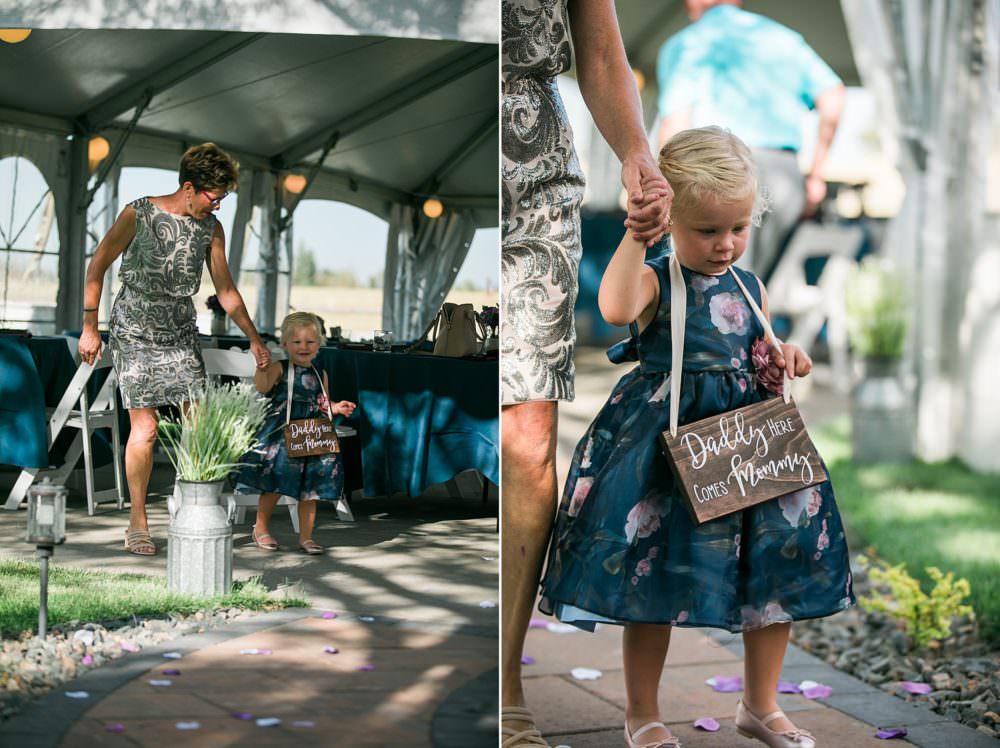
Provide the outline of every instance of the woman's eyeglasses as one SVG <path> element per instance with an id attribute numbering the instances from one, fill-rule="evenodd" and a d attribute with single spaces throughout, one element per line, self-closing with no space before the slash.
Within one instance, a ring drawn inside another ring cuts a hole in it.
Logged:
<path id="1" fill-rule="evenodd" d="M 216 196 L 207 190 L 201 190 L 202 194 L 204 194 L 209 200 L 211 206 L 218 207 L 223 199 L 228 196 L 228 192 L 223 194 L 220 196 Z"/>

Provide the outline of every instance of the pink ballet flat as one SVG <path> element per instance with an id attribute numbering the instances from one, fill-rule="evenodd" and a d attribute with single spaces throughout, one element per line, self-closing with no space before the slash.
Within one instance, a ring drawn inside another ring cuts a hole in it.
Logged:
<path id="1" fill-rule="evenodd" d="M 682 748 L 678 738 L 673 736 L 669 738 L 648 743 L 640 743 L 635 741 L 640 736 L 656 728 L 668 729 L 662 722 L 654 721 L 641 726 L 634 733 L 629 734 L 628 724 L 626 721 L 624 732 L 625 737 L 628 748 Z"/>
<path id="2" fill-rule="evenodd" d="M 817 744 L 814 737 L 807 731 L 797 728 L 781 732 L 774 731 L 768 728 L 767 724 L 779 718 L 788 718 L 781 710 L 774 711 L 760 718 L 753 714 L 741 699 L 738 703 L 735 720 L 737 730 L 742 736 L 759 740 L 771 748 L 816 748 Z"/>

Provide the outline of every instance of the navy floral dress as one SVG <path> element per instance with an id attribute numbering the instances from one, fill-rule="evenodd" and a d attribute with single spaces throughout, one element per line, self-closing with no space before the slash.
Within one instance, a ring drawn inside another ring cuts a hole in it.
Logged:
<path id="1" fill-rule="evenodd" d="M 608 350 L 613 363 L 638 360 L 640 365 L 622 377 L 576 448 L 556 522 L 542 586 L 541 610 L 590 631 L 596 623 L 652 623 L 723 628 L 733 632 L 757 629 L 775 623 L 830 615 L 854 604 L 847 545 L 832 489 L 828 482 L 698 525 L 692 521 L 657 438 L 669 425 L 669 380 L 671 368 L 669 254 L 646 263 L 656 271 L 661 296 L 656 317 L 641 333 L 633 322 L 629 339 Z M 757 384 L 750 363 L 750 345 L 765 333 L 731 274 L 705 276 L 684 268 L 688 292 L 679 423 L 683 425 L 765 399 L 771 394 Z M 736 269 L 759 306 L 760 287 L 754 274 Z"/>
<path id="2" fill-rule="evenodd" d="M 284 440 L 287 406 L 287 380 L 289 361 L 282 361 L 282 376 L 268 394 L 272 404 L 269 415 L 259 430 L 257 436 L 260 446 L 242 457 L 240 461 L 247 464 L 236 472 L 235 481 L 239 493 L 272 492 L 299 500 L 335 501 L 341 497 L 344 481 L 341 454 L 331 454 L 291 459 L 287 454 Z M 314 367 L 301 367 L 296 365 L 294 370 L 292 410 L 291 418 L 327 417 L 326 406 L 321 382 Z"/>

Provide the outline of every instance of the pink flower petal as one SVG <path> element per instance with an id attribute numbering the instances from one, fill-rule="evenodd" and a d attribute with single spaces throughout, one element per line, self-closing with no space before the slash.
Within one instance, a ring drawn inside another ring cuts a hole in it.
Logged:
<path id="1" fill-rule="evenodd" d="M 906 728 L 880 728 L 876 733 L 876 737 L 884 740 L 904 737 L 908 734 Z"/>
<path id="2" fill-rule="evenodd" d="M 548 624 L 546 620 L 542 619 L 532 618 L 529 623 L 529 629 L 543 629 L 547 628 Z"/>
<path id="3" fill-rule="evenodd" d="M 324 619 L 337 619 L 337 613 L 333 611 L 324 611 L 321 617 Z"/>
<path id="4" fill-rule="evenodd" d="M 113 733 L 121 733 L 125 731 L 125 725 L 122 723 L 112 723 L 105 725 L 104 729 L 108 732 Z"/>
<path id="5" fill-rule="evenodd" d="M 743 690 L 743 680 L 741 676 L 714 676 L 706 681 L 716 692 L 727 693 L 738 692 Z"/>
<path id="6" fill-rule="evenodd" d="M 832 693 L 833 688 L 822 684 L 818 684 L 816 685 L 802 690 L 802 695 L 809 699 L 828 698 Z"/>
<path id="7" fill-rule="evenodd" d="M 710 717 L 703 717 L 696 720 L 693 724 L 693 727 L 712 732 L 718 731 L 720 727 L 719 723 L 714 719 Z"/>
<path id="8" fill-rule="evenodd" d="M 327 646 L 323 648 L 323 652 L 329 654 L 336 654 L 340 651 L 335 647 L 329 646 Z"/>
<path id="9" fill-rule="evenodd" d="M 84 665 L 92 665 L 94 662 L 92 655 L 88 654 L 82 658 L 81 663 Z"/>
<path id="10" fill-rule="evenodd" d="M 530 665 L 535 664 L 536 661 L 535 658 L 529 655 L 522 655 L 521 660 L 521 665 Z"/>
<path id="11" fill-rule="evenodd" d="M 779 681 L 777 688 L 777 692 L 786 694 L 795 693 L 801 693 L 802 689 L 795 683 L 784 681 Z"/>
<path id="12" fill-rule="evenodd" d="M 134 653 L 140 651 L 140 647 L 137 646 L 127 641 L 122 641 L 120 643 L 120 647 L 123 651 Z"/>
<path id="13" fill-rule="evenodd" d="M 932 687 L 930 685 L 923 683 L 919 683 L 908 681 L 903 681 L 898 685 L 910 694 L 921 695 L 927 694 L 932 691 Z"/>

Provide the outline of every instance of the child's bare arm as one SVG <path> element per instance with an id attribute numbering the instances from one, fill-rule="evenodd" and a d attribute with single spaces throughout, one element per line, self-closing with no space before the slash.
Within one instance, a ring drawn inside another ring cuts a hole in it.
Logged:
<path id="1" fill-rule="evenodd" d="M 268 366 L 263 369 L 256 369 L 254 376 L 254 380 L 255 386 L 259 393 L 263 394 L 269 392 L 281 377 L 281 363 L 273 360 Z"/>
<path id="2" fill-rule="evenodd" d="M 799 346 L 789 343 L 781 343 L 779 348 L 772 347 L 774 362 L 780 368 L 787 368 L 789 378 L 793 379 L 797 376 L 806 376 L 811 372 L 812 364 L 811 358 Z M 758 279 L 761 292 L 761 311 L 770 322 L 767 292 L 762 282 Z"/>
<path id="3" fill-rule="evenodd" d="M 599 291 L 598 302 L 603 317 L 610 324 L 624 326 L 638 319 L 642 327 L 658 300 L 659 290 L 655 272 L 644 264 L 645 256 L 645 243 L 632 239 L 632 231 L 627 231 L 604 272 Z"/>

